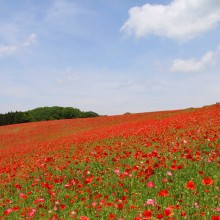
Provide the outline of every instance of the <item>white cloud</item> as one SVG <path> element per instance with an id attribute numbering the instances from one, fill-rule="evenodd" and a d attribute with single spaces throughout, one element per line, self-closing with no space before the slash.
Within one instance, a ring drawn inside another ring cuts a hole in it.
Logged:
<path id="1" fill-rule="evenodd" d="M 128 34 L 134 34 L 138 38 L 154 34 L 154 35 L 163 36 L 181 41 L 185 41 L 193 38 L 204 32 L 206 32 L 216 26 L 220 20 L 220 0 L 173 0 L 169 5 L 165 5 L 157 4 L 156 5 L 146 4 L 141 7 L 134 7 L 129 10 L 129 19 L 125 23 L 121 29 L 121 30 L 126 32 Z"/>
<path id="2" fill-rule="evenodd" d="M 170 70 L 173 72 L 195 72 L 202 71 L 211 66 L 215 63 L 220 51 L 220 46 L 216 51 L 212 51 L 208 52 L 199 59 L 185 59 L 187 60 L 181 59 L 175 59 L 172 64 Z"/>
<path id="3" fill-rule="evenodd" d="M 28 46 L 29 46 L 34 43 L 35 43 L 37 39 L 37 35 L 34 33 L 33 32 L 23 44 L 23 46 L 27 47 Z"/>
<path id="4" fill-rule="evenodd" d="M 6 56 L 10 55 L 14 53 L 18 50 L 18 47 L 17 46 L 13 46 L 12 44 L 12 46 L 0 45 L 0 57 Z"/>
<path id="5" fill-rule="evenodd" d="M 8 45 L 0 45 L 0 57 L 8 56 L 14 54 L 18 51 L 22 49 L 31 45 L 36 42 L 37 38 L 37 35 L 34 33 L 32 33 L 22 44 Z"/>

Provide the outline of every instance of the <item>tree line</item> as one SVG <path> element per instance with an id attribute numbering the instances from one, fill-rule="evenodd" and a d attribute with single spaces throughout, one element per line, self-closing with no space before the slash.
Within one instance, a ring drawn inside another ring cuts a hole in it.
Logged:
<path id="1" fill-rule="evenodd" d="M 9 112 L 4 114 L 0 114 L 0 126 L 3 125 L 16 124 L 20 123 L 33 122 L 41 121 L 54 120 L 67 119 L 78 118 L 82 118 L 95 117 L 100 116 L 96 113 L 91 111 L 84 112 L 79 110 L 80 109 L 69 107 L 64 107 L 54 106 L 52 107 L 41 107 L 26 111 L 22 112 L 22 111 Z"/>

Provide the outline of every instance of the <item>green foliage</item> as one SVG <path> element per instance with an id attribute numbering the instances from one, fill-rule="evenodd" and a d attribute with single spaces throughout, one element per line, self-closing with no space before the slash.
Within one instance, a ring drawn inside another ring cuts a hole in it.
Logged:
<path id="1" fill-rule="evenodd" d="M 15 124 L 19 123 L 32 122 L 40 121 L 55 120 L 63 119 L 82 118 L 95 117 L 100 116 L 96 113 L 91 111 L 85 112 L 81 112 L 79 109 L 70 107 L 64 107 L 54 106 L 52 107 L 41 107 L 37 108 L 24 112 L 19 111 L 13 112 L 9 112 L 5 114 L 0 114 L 0 126 L 3 125 Z"/>
<path id="2" fill-rule="evenodd" d="M 126 112 L 126 113 L 123 114 L 125 115 L 130 115 L 131 113 L 130 112 Z"/>
<path id="3" fill-rule="evenodd" d="M 86 112 L 82 112 L 82 117 L 84 118 L 95 117 L 99 116 L 97 113 L 90 111 Z"/>
<path id="4" fill-rule="evenodd" d="M 79 109 L 75 108 L 67 107 L 61 107 L 56 106 L 52 107 L 42 107 L 38 108 L 28 111 L 30 114 L 32 118 L 32 121 L 41 121 L 52 120 L 67 119 L 76 118 L 80 118 L 82 117 L 82 113 Z"/>
<path id="5" fill-rule="evenodd" d="M 29 113 L 25 112 L 17 111 L 15 112 L 9 112 L 5 114 L 0 114 L 0 125 L 5 125 L 21 123 L 29 122 L 31 121 L 31 117 L 30 117 Z"/>

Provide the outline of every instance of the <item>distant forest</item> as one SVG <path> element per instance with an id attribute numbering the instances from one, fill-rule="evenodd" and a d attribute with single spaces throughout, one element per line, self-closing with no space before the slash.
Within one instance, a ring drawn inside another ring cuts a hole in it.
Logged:
<path id="1" fill-rule="evenodd" d="M 54 106 L 52 107 L 43 107 L 35 108 L 35 109 L 23 112 L 22 111 L 10 112 L 9 112 L 5 114 L 0 114 L 0 126 L 5 125 L 22 123 L 31 122 L 43 121 L 54 120 L 65 119 L 82 118 L 95 117 L 100 116 L 96 113 L 91 111 L 85 112 L 78 110 L 80 109 L 69 107 L 62 107 Z"/>

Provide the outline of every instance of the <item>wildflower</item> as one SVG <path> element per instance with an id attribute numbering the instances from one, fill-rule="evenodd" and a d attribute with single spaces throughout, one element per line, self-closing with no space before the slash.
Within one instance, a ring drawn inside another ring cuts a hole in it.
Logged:
<path id="1" fill-rule="evenodd" d="M 172 216 L 172 213 L 170 208 L 166 208 L 164 211 L 164 214 L 167 216 Z"/>
<path id="2" fill-rule="evenodd" d="M 148 186 L 146 187 L 152 188 L 156 185 L 152 182 L 148 182 L 146 185 Z"/>
<path id="3" fill-rule="evenodd" d="M 62 204 L 61 203 L 60 208 L 62 210 L 66 208 L 66 205 Z"/>
<path id="4" fill-rule="evenodd" d="M 196 186 L 193 181 L 188 181 L 186 184 L 186 188 L 191 190 L 195 190 L 196 188 Z"/>
<path id="5" fill-rule="evenodd" d="M 93 178 L 91 177 L 87 178 L 86 178 L 84 182 L 84 183 L 88 184 L 92 182 Z"/>
<path id="6" fill-rule="evenodd" d="M 163 214 L 157 214 L 156 217 L 158 219 L 163 219 L 164 218 Z"/>
<path id="7" fill-rule="evenodd" d="M 168 171 L 167 174 L 168 176 L 172 176 L 172 172 Z"/>
<path id="8" fill-rule="evenodd" d="M 54 206 L 53 210 L 56 211 L 57 211 L 57 206 Z"/>
<path id="9" fill-rule="evenodd" d="M 17 206 L 15 206 L 11 209 L 14 211 L 17 211 L 21 209 Z"/>
<path id="10" fill-rule="evenodd" d="M 123 204 L 118 204 L 118 209 L 121 210 L 123 209 Z"/>
<path id="11" fill-rule="evenodd" d="M 37 211 L 37 210 L 38 209 L 35 208 L 31 209 L 31 210 L 28 214 L 29 217 L 33 217 Z"/>
<path id="12" fill-rule="evenodd" d="M 70 184 L 66 184 L 64 185 L 66 189 L 70 187 Z"/>
<path id="13" fill-rule="evenodd" d="M 152 199 L 148 199 L 146 202 L 147 205 L 150 205 L 155 206 L 155 201 Z"/>
<path id="14" fill-rule="evenodd" d="M 197 202 L 194 204 L 196 208 L 199 208 L 199 206 Z"/>
<path id="15" fill-rule="evenodd" d="M 20 198 L 25 199 L 27 198 L 27 194 L 26 196 L 24 193 L 20 193 L 19 196 Z"/>
<path id="16" fill-rule="evenodd" d="M 210 177 L 207 177 L 202 180 L 203 185 L 212 185 L 214 183 L 214 179 L 213 181 Z"/>
<path id="17" fill-rule="evenodd" d="M 109 214 L 109 220 L 111 220 L 115 218 L 115 214 Z"/>
<path id="18" fill-rule="evenodd" d="M 144 217 L 148 217 L 148 218 L 152 216 L 152 211 L 146 210 L 142 213 Z"/>
<path id="19" fill-rule="evenodd" d="M 218 212 L 220 212 L 220 207 L 217 207 L 216 210 Z"/>
<path id="20" fill-rule="evenodd" d="M 220 220 L 220 216 L 212 216 L 211 220 Z"/>
<path id="21" fill-rule="evenodd" d="M 205 214 L 205 212 L 201 212 L 200 215 L 200 216 L 204 216 Z"/>
<path id="22" fill-rule="evenodd" d="M 81 216 L 80 219 L 81 220 L 91 220 L 89 218 L 85 216 Z"/>
<path id="23" fill-rule="evenodd" d="M 76 184 L 75 180 L 70 180 L 71 185 L 75 186 L 74 185 Z"/>
<path id="24" fill-rule="evenodd" d="M 164 197 L 169 195 L 167 190 L 162 190 L 158 192 L 159 197 L 160 196 L 163 196 Z"/>
<path id="25" fill-rule="evenodd" d="M 97 204 L 97 202 L 93 202 L 92 204 L 93 208 L 95 208 Z"/>
<path id="26" fill-rule="evenodd" d="M 115 174 L 119 175 L 120 172 L 118 168 L 115 168 L 114 170 Z"/>
<path id="27" fill-rule="evenodd" d="M 126 201 L 127 199 L 127 197 L 126 196 L 122 196 L 121 200 L 122 198 L 122 201 Z"/>
<path id="28" fill-rule="evenodd" d="M 16 184 L 14 185 L 17 190 L 22 190 L 22 186 L 20 184 Z"/>
<path id="29" fill-rule="evenodd" d="M 167 178 L 163 178 L 162 182 L 165 183 L 167 182 Z"/>
<path id="30" fill-rule="evenodd" d="M 34 204 L 43 203 L 44 202 L 44 198 L 39 198 L 35 200 L 34 203 Z"/>
<path id="31" fill-rule="evenodd" d="M 8 208 L 5 212 L 4 210 L 4 215 L 6 215 L 6 216 L 10 213 L 14 211 L 10 208 Z"/>
<path id="32" fill-rule="evenodd" d="M 183 211 L 181 212 L 181 216 L 187 216 L 187 213 Z"/>

